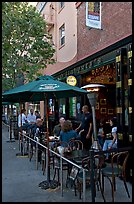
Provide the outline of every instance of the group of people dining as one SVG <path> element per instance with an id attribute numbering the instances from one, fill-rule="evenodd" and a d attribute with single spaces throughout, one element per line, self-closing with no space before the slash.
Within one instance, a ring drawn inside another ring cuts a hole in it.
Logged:
<path id="1" fill-rule="evenodd" d="M 22 128 L 22 130 L 26 131 L 29 132 L 27 131 L 32 131 L 34 135 L 40 127 L 40 130 L 43 126 L 43 120 L 42 120 L 38 110 L 37 109 L 34 113 L 34 109 L 32 108 L 31 107 L 30 112 L 27 116 L 26 113 L 26 109 L 22 109 L 19 115 L 18 116 L 18 127 L 19 129 Z"/>
<path id="2" fill-rule="evenodd" d="M 88 106 L 84 105 L 82 108 L 82 112 L 83 112 L 80 124 L 76 129 L 73 129 L 73 125 L 71 121 L 70 120 L 66 120 L 64 117 L 60 117 L 59 120 L 59 124 L 54 126 L 53 133 L 54 136 L 58 136 L 59 137 L 59 141 L 63 142 L 61 146 L 64 147 L 64 143 L 68 143 L 71 139 L 75 139 L 80 140 L 83 144 L 84 149 L 89 150 L 91 148 L 93 140 L 93 123 L 92 114 L 89 110 Z M 117 129 L 116 118 L 112 117 L 107 123 L 104 119 L 101 119 L 98 128 L 97 126 L 98 134 L 98 141 L 101 146 L 102 150 L 105 151 L 112 148 L 117 148 Z M 43 129 L 43 122 L 40 116 L 38 111 L 35 111 L 35 114 L 33 108 L 30 108 L 30 113 L 26 116 L 25 112 L 27 111 L 24 109 L 21 110 L 21 114 L 19 114 L 18 119 L 18 128 L 22 127 L 22 130 L 31 130 L 35 135 L 42 127 Z M 106 160 L 108 160 L 109 156 L 108 152 L 106 155 Z"/>
<path id="3" fill-rule="evenodd" d="M 75 139 L 80 140 L 83 144 L 84 149 L 88 150 L 91 148 L 93 139 L 92 140 L 93 130 L 93 123 L 92 114 L 90 113 L 87 105 L 84 105 L 82 108 L 83 115 L 82 116 L 80 125 L 75 129 L 73 129 L 73 126 L 71 121 L 67 120 L 66 121 L 64 117 L 61 117 L 59 120 L 59 124 L 55 126 L 53 131 L 54 135 L 59 136 L 59 140 L 63 142 L 69 142 L 71 138 L 72 139 Z M 116 117 L 112 117 L 114 118 L 110 118 L 109 121 L 105 121 L 104 119 L 101 119 L 99 124 L 97 128 L 98 132 L 97 138 L 98 136 L 98 141 L 103 151 L 114 148 L 117 148 L 117 124 Z M 107 152 L 105 160 L 107 160 L 109 159 L 109 155 Z M 64 146 L 64 144 L 61 145 Z"/>

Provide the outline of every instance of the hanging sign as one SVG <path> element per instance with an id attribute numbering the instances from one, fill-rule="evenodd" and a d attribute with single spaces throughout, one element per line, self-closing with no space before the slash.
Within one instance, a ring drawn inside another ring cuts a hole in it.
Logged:
<path id="1" fill-rule="evenodd" d="M 93 28 L 101 29 L 101 2 L 86 2 L 86 26 Z"/>
<path id="2" fill-rule="evenodd" d="M 67 84 L 74 86 L 77 84 L 77 79 L 73 76 L 68 76 L 66 82 L 67 80 Z"/>

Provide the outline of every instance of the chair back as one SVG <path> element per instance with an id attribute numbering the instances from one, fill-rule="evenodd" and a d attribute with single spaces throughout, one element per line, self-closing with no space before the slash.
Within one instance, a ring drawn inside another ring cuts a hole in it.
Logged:
<path id="1" fill-rule="evenodd" d="M 103 163 L 104 165 L 104 155 L 102 155 L 96 154 L 98 155 L 94 155 L 94 177 L 96 181 L 98 177 L 100 173 L 100 171 L 101 170 Z M 85 158 L 82 160 L 82 167 L 87 169 L 89 172 L 90 175 L 91 171 L 91 164 L 90 166 L 91 158 L 89 157 Z"/>
<path id="2" fill-rule="evenodd" d="M 114 175 L 114 168 L 116 167 L 118 171 L 118 174 L 122 174 L 122 175 L 125 179 L 126 175 L 126 166 L 129 155 L 129 152 L 127 151 L 123 151 L 125 152 L 119 152 L 114 154 L 111 159 L 112 172 Z"/>
<path id="3" fill-rule="evenodd" d="M 78 150 L 83 149 L 83 144 L 80 140 L 72 139 L 71 139 L 68 144 L 70 151 L 74 150 Z"/>

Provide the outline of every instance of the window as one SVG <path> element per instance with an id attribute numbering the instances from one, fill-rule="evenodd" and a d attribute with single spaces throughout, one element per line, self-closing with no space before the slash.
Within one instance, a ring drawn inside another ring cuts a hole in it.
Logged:
<path id="1" fill-rule="evenodd" d="M 62 9 L 64 7 L 64 3 L 66 2 L 59 2 L 59 9 Z"/>
<path id="2" fill-rule="evenodd" d="M 59 29 L 60 42 L 60 46 L 61 46 L 65 44 L 65 25 L 63 24 Z"/>
<path id="3" fill-rule="evenodd" d="M 40 12 L 42 11 L 45 6 L 47 2 L 39 2 L 36 7 L 37 11 Z"/>

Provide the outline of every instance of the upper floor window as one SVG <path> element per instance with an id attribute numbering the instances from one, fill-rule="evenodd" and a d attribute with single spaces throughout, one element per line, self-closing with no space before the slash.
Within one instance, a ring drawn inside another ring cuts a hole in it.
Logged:
<path id="1" fill-rule="evenodd" d="M 64 6 L 65 2 L 59 2 L 59 9 L 62 9 Z"/>
<path id="2" fill-rule="evenodd" d="M 37 11 L 40 12 L 42 11 L 47 2 L 38 2 L 37 6 L 36 7 Z"/>
<path id="3" fill-rule="evenodd" d="M 63 24 L 59 29 L 60 42 L 60 46 L 61 46 L 65 44 L 65 25 Z"/>

